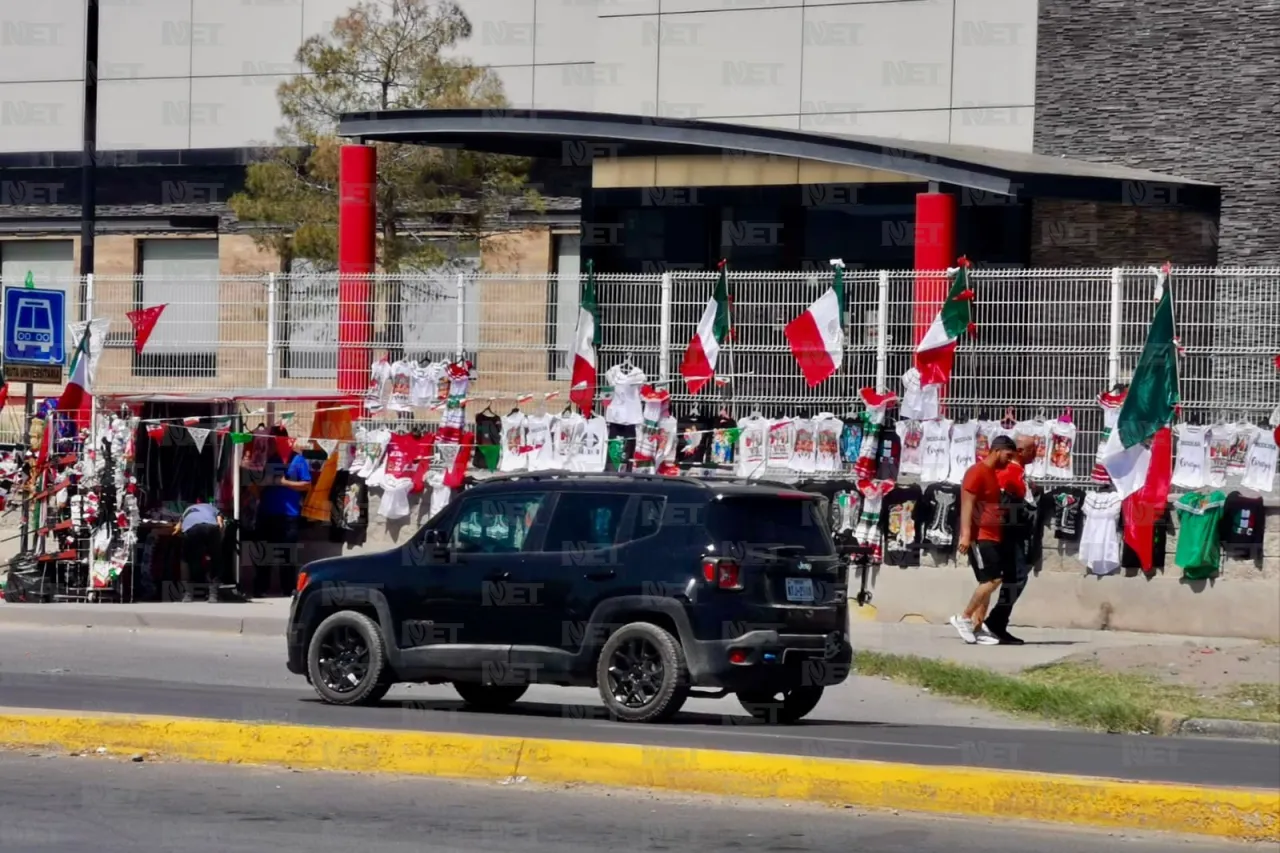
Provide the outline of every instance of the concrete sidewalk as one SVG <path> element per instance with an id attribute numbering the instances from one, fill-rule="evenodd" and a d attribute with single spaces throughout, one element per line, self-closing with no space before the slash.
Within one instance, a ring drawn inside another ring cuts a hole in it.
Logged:
<path id="1" fill-rule="evenodd" d="M 284 636 L 290 604 L 290 598 L 274 598 L 248 602 L 221 602 L 212 604 L 205 601 L 140 603 L 68 603 L 26 604 L 0 603 L 0 624 L 74 628 L 99 627 L 196 631 L 280 637 Z"/>

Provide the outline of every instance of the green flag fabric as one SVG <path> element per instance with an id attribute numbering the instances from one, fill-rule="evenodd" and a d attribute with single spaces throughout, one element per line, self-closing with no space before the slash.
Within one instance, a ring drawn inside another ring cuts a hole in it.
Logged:
<path id="1" fill-rule="evenodd" d="M 1146 441 L 1173 418 L 1175 408 L 1179 402 L 1177 356 L 1172 288 L 1172 281 L 1162 274 L 1159 299 L 1145 345 L 1135 370 L 1117 420 L 1117 430 L 1122 446 L 1128 448 Z"/>

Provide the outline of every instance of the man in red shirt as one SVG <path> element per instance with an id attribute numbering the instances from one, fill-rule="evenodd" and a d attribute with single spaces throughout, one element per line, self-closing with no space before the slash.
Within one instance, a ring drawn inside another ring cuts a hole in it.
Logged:
<path id="1" fill-rule="evenodd" d="M 1026 514 L 1035 512 L 1034 505 L 1028 507 L 1025 502 L 1028 489 L 1023 468 L 1035 460 L 1037 449 L 1035 438 L 1021 434 L 1016 438 L 1017 458 L 996 475 L 1006 499 L 1007 519 L 1016 523 L 1006 524 L 1002 546 L 1005 553 L 1002 564 L 1005 572 L 997 603 L 988 615 L 984 624 L 987 630 L 997 638 L 1002 645 L 1022 645 L 1024 641 L 1007 632 L 1013 607 L 1024 589 L 1029 573 L 1025 558 L 1026 539 L 1031 534 L 1027 524 L 1034 523 L 1034 516 L 1029 520 Z"/>
<path id="2" fill-rule="evenodd" d="M 1002 548 L 1004 521 L 1001 503 L 1001 490 L 998 473 L 1007 467 L 1016 454 L 1016 444 L 1006 436 L 1000 436 L 993 440 L 987 457 L 969 468 L 963 478 L 960 515 L 960 536 L 957 548 L 959 556 L 967 556 L 979 584 L 964 612 L 951 617 L 950 623 L 967 643 L 994 645 L 999 643 L 998 638 L 982 627 L 993 594 L 1000 588 L 1004 575 L 1005 552 Z"/>

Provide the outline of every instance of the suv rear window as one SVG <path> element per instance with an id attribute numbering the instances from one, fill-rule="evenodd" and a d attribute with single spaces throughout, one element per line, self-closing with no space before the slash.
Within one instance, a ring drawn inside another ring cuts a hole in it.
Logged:
<path id="1" fill-rule="evenodd" d="M 729 548 L 738 543 L 758 548 L 777 546 L 801 546 L 807 555 L 828 555 L 834 552 L 833 546 L 813 500 L 762 497 L 757 498 L 738 498 L 712 502 L 708 516 L 708 530 L 717 546 Z"/>

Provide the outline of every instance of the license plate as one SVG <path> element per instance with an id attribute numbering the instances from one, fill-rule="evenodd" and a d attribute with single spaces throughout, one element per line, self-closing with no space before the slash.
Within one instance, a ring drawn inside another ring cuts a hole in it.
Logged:
<path id="1" fill-rule="evenodd" d="M 814 590 L 812 578 L 787 578 L 785 582 L 786 599 L 790 602 L 814 602 Z"/>

